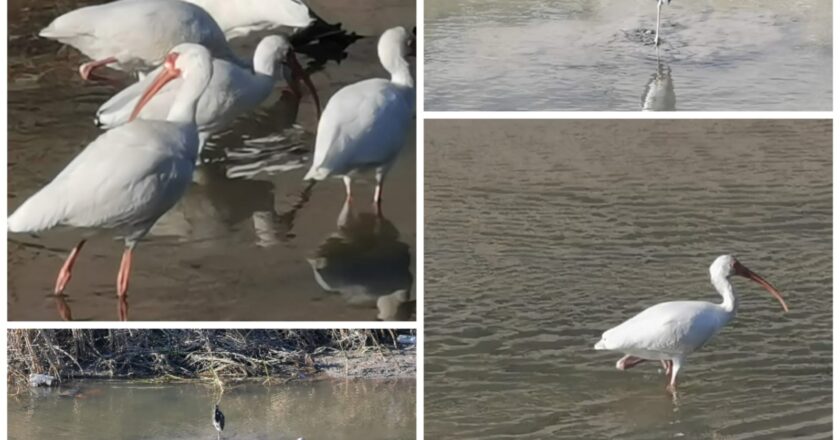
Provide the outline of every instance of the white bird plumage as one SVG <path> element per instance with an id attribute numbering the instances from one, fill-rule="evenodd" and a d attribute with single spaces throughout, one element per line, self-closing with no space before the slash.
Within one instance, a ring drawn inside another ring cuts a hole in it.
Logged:
<path id="1" fill-rule="evenodd" d="M 735 258 L 729 255 L 722 255 L 716 259 L 710 267 L 710 276 L 712 284 L 723 298 L 723 302 L 719 304 L 701 301 L 676 301 L 657 304 L 645 310 L 617 326 L 604 332 L 602 338 L 595 346 L 596 350 L 620 351 L 626 355 L 615 364 L 618 369 L 624 370 L 646 360 L 657 360 L 662 362 L 668 376 L 668 390 L 675 390 L 677 374 L 685 362 L 687 356 L 703 346 L 734 317 L 739 302 L 729 279 L 733 275 L 739 275 L 752 280 L 767 289 L 781 304 L 784 310 L 789 310 L 782 297 L 771 284 L 739 263 Z"/>
<path id="2" fill-rule="evenodd" d="M 104 133 L 91 143 L 52 181 L 22 204 L 7 220 L 10 232 L 38 232 L 60 225 L 84 228 L 112 230 L 124 237 L 126 247 L 118 276 L 117 291 L 120 302 L 119 319 L 127 319 L 126 297 L 133 248 L 160 216 L 170 209 L 185 192 L 191 182 L 199 144 L 195 121 L 196 104 L 212 74 L 211 56 L 205 47 L 193 44 L 183 44 L 175 47 L 167 58 L 165 70 L 146 94 L 153 94 L 156 87 L 180 75 L 185 79 L 165 121 L 136 120 Z M 73 250 L 59 273 L 55 289 L 55 295 L 61 295 L 70 279 L 72 267 L 85 240 L 81 240 Z M 137 106 L 147 101 L 145 96 Z"/>
<path id="3" fill-rule="evenodd" d="M 128 72 L 146 72 L 161 64 L 169 50 L 181 43 L 196 43 L 207 47 L 215 57 L 236 60 L 234 53 L 228 45 L 223 31 L 208 12 L 193 4 L 178 0 L 119 0 L 113 2 L 79 8 L 58 17 L 39 33 L 40 37 L 49 38 L 72 46 L 94 61 L 83 64 L 79 70 L 84 79 L 98 78 L 94 70 L 104 66 Z"/>
<path id="4" fill-rule="evenodd" d="M 331 176 L 343 176 L 347 190 L 347 198 L 351 197 L 351 175 L 355 172 L 372 169 L 376 172 L 377 186 L 374 199 L 378 207 L 381 201 L 383 180 L 404 144 L 414 113 L 414 83 L 406 56 L 410 53 L 412 37 L 404 27 L 395 27 L 384 32 L 378 43 L 378 55 L 383 66 L 391 75 L 390 80 L 378 78 L 361 81 L 342 88 L 329 100 L 319 124 L 312 166 L 305 176 L 304 180 L 322 180 Z"/>
<path id="5" fill-rule="evenodd" d="M 184 0 L 204 8 L 214 18 L 229 40 L 256 32 L 271 31 L 280 27 L 301 28 L 308 27 L 314 20 L 310 13 L 309 8 L 299 0 Z"/>
<path id="6" fill-rule="evenodd" d="M 293 75 L 302 79 L 310 88 L 316 103 L 316 110 L 320 111 L 316 91 L 296 60 L 291 44 L 285 36 L 271 34 L 261 40 L 254 52 L 253 71 L 223 59 L 213 58 L 213 74 L 197 105 L 196 121 L 202 145 L 208 136 L 224 129 L 239 116 L 254 109 L 270 95 L 277 80 L 283 78 L 298 95 L 299 87 Z M 96 123 L 103 128 L 108 129 L 127 123 L 141 96 L 164 67 L 162 65 L 145 78 L 124 89 L 101 106 L 97 112 Z M 183 80 L 177 79 L 167 84 L 146 104 L 138 115 L 140 119 L 162 120 L 166 118 Z"/>

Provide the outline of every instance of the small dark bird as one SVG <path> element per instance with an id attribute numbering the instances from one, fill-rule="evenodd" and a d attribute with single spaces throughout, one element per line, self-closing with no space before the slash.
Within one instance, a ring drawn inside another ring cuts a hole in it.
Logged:
<path id="1" fill-rule="evenodd" d="M 218 432 L 220 437 L 222 432 L 224 428 L 225 422 L 224 415 L 219 408 L 218 403 L 215 406 L 213 417 L 213 425 Z"/>

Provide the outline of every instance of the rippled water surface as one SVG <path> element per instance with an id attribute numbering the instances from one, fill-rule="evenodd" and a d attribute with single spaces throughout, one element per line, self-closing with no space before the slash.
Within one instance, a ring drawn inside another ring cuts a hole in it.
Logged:
<path id="1" fill-rule="evenodd" d="M 654 120 L 648 121 L 431 121 L 426 123 L 426 334 L 425 425 L 428 438 L 495 439 L 511 438 L 640 439 L 688 438 L 693 439 L 829 439 L 832 431 L 831 123 L 827 121 L 773 121 Z M 679 377 L 681 387 L 675 401 L 665 390 L 665 378 L 657 364 L 647 363 L 622 373 L 614 368 L 620 354 L 592 350 L 602 332 L 649 306 L 671 300 L 721 301 L 709 282 L 708 265 L 722 253 L 733 253 L 748 267 L 767 278 L 785 295 L 791 312 L 784 314 L 776 301 L 758 286 L 740 278 L 732 281 L 741 300 L 738 316 L 706 347 L 690 356 Z"/>
<path id="2" fill-rule="evenodd" d="M 656 15 L 656 0 L 516 0 L 430 0 L 426 2 L 425 51 L 425 101 L 427 110 L 657 110 L 830 110 L 832 101 L 832 2 L 823 0 L 676 0 L 662 8 L 662 45 L 658 56 L 653 44 Z"/>
<path id="3" fill-rule="evenodd" d="M 372 178 L 356 181 L 356 204 L 343 207 L 344 185 L 337 179 L 319 183 L 311 193 L 305 193 L 302 178 L 309 165 L 317 127 L 313 97 L 306 95 L 300 103 L 278 84 L 272 97 L 255 113 L 239 120 L 229 131 L 210 141 L 204 164 L 197 169 L 193 185 L 181 202 L 163 217 L 135 251 L 129 297 L 129 318 L 136 320 L 406 320 L 414 318 L 415 162 L 413 130 L 385 188 L 384 218 L 379 221 L 371 214 Z M 76 51 L 37 37 L 36 32 L 60 14 L 92 1 L 12 0 L 9 5 L 9 210 L 13 210 L 50 180 L 101 132 L 92 124 L 96 109 L 117 91 L 114 87 L 82 82 L 75 69 L 85 60 Z M 50 320 L 69 317 L 80 320 L 116 320 L 115 280 L 123 245 L 107 234 L 89 240 L 78 259 L 64 305 L 50 296 L 63 259 L 80 238 L 78 231 L 64 229 L 34 237 L 17 235 L 9 241 L 8 311 L 11 320 Z M 372 37 L 351 42 L 345 47 L 325 43 L 320 52 L 297 55 L 309 69 L 323 104 L 342 86 L 367 78 L 387 76 L 376 55 L 376 40 L 382 31 L 395 25 L 414 26 L 415 6 L 413 0 L 366 0 L 349 5 L 325 1 L 308 1 L 313 10 L 330 23 L 341 22 L 344 30 Z M 251 57 L 258 38 L 234 42 L 240 54 Z"/>
<path id="4" fill-rule="evenodd" d="M 201 385 L 140 385 L 122 382 L 88 381 L 50 390 L 38 389 L 25 395 L 9 398 L 9 439 L 21 440 L 134 439 L 217 439 L 211 420 L 213 407 L 216 399 L 212 388 Z M 319 381 L 267 386 L 259 385 L 241 385 L 226 389 L 220 405 L 226 421 L 223 438 L 247 440 L 291 440 L 299 438 L 350 440 L 407 440 L 415 438 L 415 385 L 413 380 L 387 381 L 360 381 Z"/>

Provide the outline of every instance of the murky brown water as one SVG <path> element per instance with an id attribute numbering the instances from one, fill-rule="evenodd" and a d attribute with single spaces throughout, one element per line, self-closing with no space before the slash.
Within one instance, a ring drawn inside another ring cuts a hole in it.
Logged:
<path id="1" fill-rule="evenodd" d="M 677 0 L 662 8 L 662 46 L 658 60 L 651 36 L 639 32 L 655 29 L 656 0 L 430 0 L 425 3 L 425 101 L 427 110 L 447 111 L 468 110 L 621 110 L 636 111 L 641 109 L 713 111 L 732 110 L 830 110 L 832 105 L 832 2 L 823 0 Z M 643 94 L 658 98 L 643 100 Z"/>
<path id="2" fill-rule="evenodd" d="M 832 162 L 831 121 L 749 121 L 663 120 L 651 121 L 429 121 L 426 125 L 425 431 L 428 438 L 491 439 L 521 438 L 632 439 L 688 438 L 693 439 L 827 439 L 832 437 Z M 791 309 L 786 315 L 768 294 L 748 281 L 733 281 L 741 299 L 739 316 L 702 350 L 692 355 L 680 375 L 681 387 L 676 403 L 664 389 L 664 377 L 655 364 L 643 364 L 625 373 L 614 369 L 620 354 L 592 350 L 602 332 L 652 304 L 679 299 L 721 301 L 709 282 L 708 265 L 721 253 L 735 253 L 745 265 L 766 277 L 786 296 Z"/>
<path id="3" fill-rule="evenodd" d="M 213 141 L 208 155 L 212 161 L 198 169 L 194 185 L 180 204 L 162 218 L 136 252 L 129 295 L 129 318 L 136 320 L 327 320 L 414 319 L 415 168 L 414 133 L 388 179 L 384 206 L 385 219 L 377 224 L 370 216 L 371 181 L 358 183 L 358 202 L 339 228 L 337 220 L 343 209 L 344 189 L 340 179 L 319 183 L 308 197 L 303 196 L 302 176 L 308 167 L 316 124 L 313 100 L 307 96 L 300 104 L 278 90 L 256 115 L 240 121 L 230 132 Z M 18 0 L 10 3 L 9 102 L 9 207 L 11 211 L 58 173 L 84 147 L 100 133 L 92 122 L 96 108 L 115 92 L 109 87 L 82 83 L 75 71 L 82 58 L 76 53 L 34 35 L 54 17 L 85 2 L 47 2 Z M 63 258 L 79 237 L 76 231 L 62 230 L 36 237 L 16 236 L 9 240 L 9 318 L 13 320 L 50 320 L 60 318 L 50 293 Z M 123 244 L 103 235 L 89 242 L 83 250 L 67 292 L 74 319 L 116 320 L 115 279 Z M 346 30 L 376 36 L 389 26 L 414 24 L 415 6 L 411 0 L 367 0 L 348 5 L 318 0 L 308 3 L 327 22 L 341 21 Z M 324 103 L 341 87 L 364 78 L 386 76 L 377 58 L 375 37 L 352 42 L 340 64 L 331 61 L 311 76 Z M 251 57 L 253 45 L 237 44 L 243 56 Z"/>
<path id="4" fill-rule="evenodd" d="M 37 389 L 28 394 L 9 398 L 8 423 L 9 440 L 68 439 L 215 439 L 216 433 L 211 422 L 212 411 L 216 398 L 213 388 L 201 385 L 141 385 L 117 381 L 82 381 L 57 389 Z M 253 384 L 228 387 L 220 404 L 226 420 L 223 438 L 247 440 L 292 440 L 302 437 L 309 439 L 364 440 L 415 439 L 415 382 L 411 380 L 387 381 L 358 380 L 301 382 L 267 386 Z"/>

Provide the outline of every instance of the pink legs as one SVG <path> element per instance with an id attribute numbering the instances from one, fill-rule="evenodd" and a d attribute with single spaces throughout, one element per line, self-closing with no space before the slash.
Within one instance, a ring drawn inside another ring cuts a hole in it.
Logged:
<path id="1" fill-rule="evenodd" d="M 377 216 L 382 217 L 382 197 L 384 184 L 385 172 L 382 168 L 376 169 L 376 182 L 377 182 L 374 194 L 374 205 Z"/>
<path id="2" fill-rule="evenodd" d="M 55 285 L 54 294 L 58 300 L 57 305 L 59 312 L 63 319 L 68 320 L 72 319 L 69 307 L 63 299 L 63 293 L 72 276 L 72 270 L 78 256 L 87 240 L 81 240 L 71 251 L 68 257 L 59 272 Z M 127 303 L 126 298 L 128 289 L 133 247 L 133 244 L 125 249 L 122 258 L 118 274 L 117 285 L 117 292 L 119 303 L 118 313 L 120 320 L 127 321 Z"/>
<path id="3" fill-rule="evenodd" d="M 616 368 L 623 371 L 624 370 L 629 369 L 645 361 L 644 359 L 629 355 L 626 355 L 620 359 L 616 364 Z"/>
<path id="4" fill-rule="evenodd" d="M 55 295 L 62 295 L 64 290 L 72 277 L 72 270 L 79 253 L 86 241 L 87 240 L 81 240 L 72 250 L 59 272 L 56 282 L 54 292 Z"/>
<path id="5" fill-rule="evenodd" d="M 97 60 L 82 64 L 79 68 L 79 72 L 82 79 L 86 81 L 95 80 L 111 82 L 113 81 L 112 79 L 104 76 L 95 74 L 94 71 L 99 68 L 117 61 L 117 59 L 113 57 L 109 57 L 102 60 Z"/>
<path id="6" fill-rule="evenodd" d="M 128 246 L 123 253 L 117 280 L 118 308 L 119 319 L 122 321 L 127 321 L 127 310 L 128 308 L 126 298 L 128 289 L 131 265 L 133 246 Z"/>

